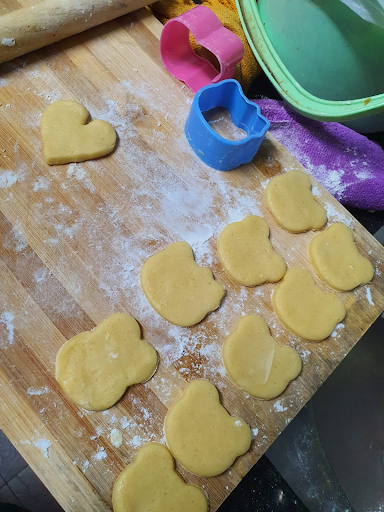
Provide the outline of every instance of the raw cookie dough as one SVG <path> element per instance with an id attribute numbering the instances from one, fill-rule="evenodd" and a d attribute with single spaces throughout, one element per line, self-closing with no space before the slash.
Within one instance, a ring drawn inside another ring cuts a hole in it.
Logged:
<path id="1" fill-rule="evenodd" d="M 287 272 L 282 281 L 275 289 L 272 298 L 273 307 L 278 317 L 288 330 L 294 334 L 304 339 L 311 341 L 320 341 L 328 337 L 333 331 L 337 324 L 343 320 L 346 314 L 346 310 L 343 302 L 338 298 L 336 294 L 323 292 L 321 288 L 317 286 L 311 274 L 308 270 L 300 268 L 290 268 Z"/>
<path id="2" fill-rule="evenodd" d="M 244 286 L 255 286 L 267 282 L 276 282 L 282 278 L 286 271 L 286 265 L 284 259 L 273 249 L 269 239 L 269 228 L 266 222 L 260 217 L 252 215 L 246 217 L 240 222 L 231 223 L 223 229 L 218 238 L 218 254 L 221 262 L 225 270 L 233 280 Z"/>
<path id="3" fill-rule="evenodd" d="M 213 279 L 211 271 L 207 268 L 199 266 L 194 260 L 192 249 L 186 242 L 181 241 L 172 244 L 165 249 L 150 257 L 143 265 L 140 276 L 141 286 L 146 297 L 153 308 L 164 318 L 174 324 L 185 327 L 193 326 L 198 323 L 210 312 L 218 308 L 225 293 L 224 287 Z"/>
<path id="4" fill-rule="evenodd" d="M 267 185 L 265 193 L 267 206 L 270 211 L 279 225 L 288 231 L 295 233 L 319 229 L 327 223 L 327 215 L 325 209 L 314 198 L 311 192 L 311 183 L 309 177 L 303 172 L 296 170 L 292 170 L 288 172 L 274 177 Z"/>
<path id="5" fill-rule="evenodd" d="M 73 402 L 87 410 L 104 410 L 114 405 L 121 397 L 130 385 L 147 381 L 156 371 L 158 360 L 157 351 L 151 346 L 139 338 L 141 334 L 139 325 L 135 319 L 125 314 L 118 313 L 111 316 L 102 322 L 93 330 L 80 333 L 65 343 L 58 353 L 56 360 L 56 379 L 64 392 Z"/>
<path id="6" fill-rule="evenodd" d="M 253 315 L 246 315 L 239 319 L 233 332 L 228 337 L 223 346 L 223 359 L 226 370 L 232 381 L 252 396 L 263 399 L 271 399 L 276 397 L 284 391 L 290 382 L 300 374 L 302 366 L 301 359 L 294 349 L 279 345 L 270 335 L 268 326 L 261 317 Z"/>
<path id="7" fill-rule="evenodd" d="M 311 241 L 309 247 L 309 252 L 310 260 L 320 278 L 321 278 L 331 287 L 339 291 L 348 291 L 362 284 L 366 284 L 371 281 L 374 275 L 374 269 L 369 260 L 361 255 L 354 243 L 354 238 L 352 230 L 348 227 L 339 223 L 331 225 L 323 232 L 315 236 Z"/>
<path id="8" fill-rule="evenodd" d="M 169 409 L 166 416 L 164 430 L 167 444 L 175 458 L 189 471 L 197 475 L 209 477 L 219 475 L 229 468 L 237 457 L 243 454 L 249 449 L 251 442 L 251 432 L 249 427 L 242 419 L 230 416 L 225 409 L 221 406 L 218 392 L 214 385 L 205 380 L 194 380 L 187 386 L 181 399 Z"/>
<path id="9" fill-rule="evenodd" d="M 100 157 L 108 154 L 113 151 L 116 141 L 116 133 L 112 125 L 106 121 L 96 120 L 86 124 L 89 117 L 89 113 L 86 108 L 76 101 L 67 100 L 65 101 L 57 101 L 48 106 L 41 118 L 40 122 L 44 159 L 49 165 L 62 164 L 73 162 L 79 162 Z"/>
<path id="10" fill-rule="evenodd" d="M 203 490 L 196 486 L 186 484 L 175 470 L 174 460 L 168 449 L 160 443 L 149 443 L 140 449 L 133 462 L 124 469 L 115 482 L 112 496 L 114 512 L 207 512 L 208 504 L 206 496 Z"/>

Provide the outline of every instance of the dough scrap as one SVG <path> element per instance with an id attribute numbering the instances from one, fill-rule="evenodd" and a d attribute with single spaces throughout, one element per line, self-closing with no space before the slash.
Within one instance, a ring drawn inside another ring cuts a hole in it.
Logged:
<path id="1" fill-rule="evenodd" d="M 279 319 L 288 330 L 294 334 L 304 339 L 311 341 L 320 341 L 328 337 L 333 331 L 337 324 L 343 320 L 346 314 L 346 309 L 344 303 L 333 293 L 325 293 L 315 282 L 311 274 L 308 270 L 300 268 L 290 268 L 282 280 L 275 289 L 272 298 L 273 307 Z"/>
<path id="2" fill-rule="evenodd" d="M 295 233 L 304 232 L 311 229 L 316 230 L 324 226 L 327 221 L 327 217 L 326 210 L 316 201 L 311 192 L 311 183 L 309 177 L 303 172 L 296 170 L 292 170 L 288 172 L 277 176 L 268 183 L 265 191 L 267 207 L 272 214 L 279 225 L 286 230 Z"/>
<path id="3" fill-rule="evenodd" d="M 79 162 L 104 156 L 113 151 L 116 143 L 116 133 L 112 125 L 106 121 L 96 120 L 86 124 L 89 117 L 89 113 L 86 108 L 76 101 L 70 100 L 63 100 L 54 102 L 48 106 L 41 118 L 40 123 L 44 158 L 48 165 L 63 164 L 73 162 Z"/>
<path id="4" fill-rule="evenodd" d="M 230 416 L 220 403 L 219 394 L 214 385 L 205 380 L 194 380 L 187 386 L 181 399 L 168 410 L 165 421 L 164 431 L 167 444 L 174 457 L 189 471 L 197 475 L 206 477 L 217 476 L 229 468 L 237 457 L 243 454 L 249 449 L 251 442 L 251 432 L 249 427 L 242 419 Z"/>
<path id="5" fill-rule="evenodd" d="M 268 326 L 261 317 L 254 315 L 246 315 L 239 319 L 234 330 L 225 341 L 223 347 L 223 361 L 227 372 L 232 381 L 252 396 L 263 399 L 271 399 L 276 397 L 284 391 L 290 382 L 300 374 L 302 367 L 301 358 L 294 349 L 279 345 L 270 335 Z"/>
<path id="6" fill-rule="evenodd" d="M 280 280 L 286 272 L 286 265 L 284 260 L 273 248 L 269 240 L 269 227 L 263 218 L 257 216 L 251 215 L 246 217 L 242 221 L 232 223 L 226 226 L 219 235 L 218 242 L 218 254 L 221 262 L 225 270 L 232 279 L 244 286 L 255 286 L 267 282 L 275 282 Z"/>
<path id="7" fill-rule="evenodd" d="M 186 484 L 176 471 L 173 458 L 167 447 L 159 443 L 149 443 L 140 449 L 133 462 L 126 467 L 118 477 L 114 485 L 112 499 L 114 512 L 207 512 L 208 504 L 205 492 L 195 485 Z"/>
<path id="8" fill-rule="evenodd" d="M 218 308 L 225 293 L 224 287 L 214 280 L 211 271 L 207 268 L 201 267 L 195 262 L 192 249 L 186 242 L 180 241 L 170 245 L 165 249 L 148 258 L 142 267 L 140 278 L 142 290 L 152 307 L 164 318 L 173 324 L 185 327 L 189 327 L 197 324 L 210 312 Z"/>
<path id="9" fill-rule="evenodd" d="M 158 362 L 157 352 L 152 346 L 142 340 L 139 324 L 129 315 L 118 313 L 108 317 L 93 330 L 80 333 L 69 340 L 62 346 L 57 355 L 56 362 L 56 379 L 64 392 L 73 402 L 87 410 L 104 410 L 114 405 L 131 385 L 147 381 L 155 373 Z"/>
<path id="10" fill-rule="evenodd" d="M 374 269 L 369 260 L 360 254 L 354 242 L 354 236 L 352 230 L 348 227 L 340 223 L 336 223 L 331 225 L 323 232 L 315 236 L 311 241 L 309 247 L 309 252 L 310 260 L 320 278 L 324 280 L 327 285 L 339 291 L 349 291 L 362 284 L 366 284 L 370 282 L 374 275 Z"/>

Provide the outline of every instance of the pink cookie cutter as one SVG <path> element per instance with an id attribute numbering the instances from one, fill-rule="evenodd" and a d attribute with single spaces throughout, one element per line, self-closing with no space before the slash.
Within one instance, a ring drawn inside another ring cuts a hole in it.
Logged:
<path id="1" fill-rule="evenodd" d="M 167 22 L 163 29 L 160 40 L 160 51 L 163 62 L 167 70 L 174 76 L 185 83 L 193 92 L 197 92 L 202 87 L 212 83 L 216 83 L 224 79 L 233 78 L 236 64 L 240 62 L 244 53 L 244 47 L 242 41 L 234 33 L 222 26 L 221 22 L 210 8 L 203 6 L 198 6 Z M 220 65 L 220 72 L 208 61 L 196 55 L 189 44 L 189 31 L 193 34 L 197 42 L 215 55 Z"/>

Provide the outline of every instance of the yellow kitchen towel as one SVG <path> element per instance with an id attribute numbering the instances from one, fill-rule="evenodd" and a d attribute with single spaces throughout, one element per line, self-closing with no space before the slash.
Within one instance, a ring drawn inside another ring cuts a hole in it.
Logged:
<path id="1" fill-rule="evenodd" d="M 244 56 L 242 60 L 236 67 L 234 78 L 239 81 L 245 93 L 254 79 L 261 72 L 261 68 L 253 54 L 243 31 L 234 0 L 202 0 L 202 4 L 211 9 L 218 17 L 224 27 L 230 30 L 240 38 L 244 46 Z M 151 5 L 151 9 L 155 16 L 164 24 L 170 19 L 180 15 L 197 6 L 192 0 L 161 0 Z M 199 56 L 206 59 L 210 62 L 218 69 L 218 63 L 216 58 L 207 50 L 196 42 L 192 35 L 190 38 L 192 48 Z"/>

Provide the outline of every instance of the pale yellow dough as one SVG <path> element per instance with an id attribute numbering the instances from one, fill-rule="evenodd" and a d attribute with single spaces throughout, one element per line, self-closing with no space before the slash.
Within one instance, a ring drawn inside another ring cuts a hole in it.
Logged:
<path id="1" fill-rule="evenodd" d="M 270 211 L 279 225 L 288 231 L 296 233 L 319 229 L 324 226 L 327 220 L 327 215 L 325 209 L 316 201 L 311 192 L 311 183 L 309 177 L 303 172 L 297 170 L 293 170 L 275 177 L 267 184 L 265 193 L 267 206 Z"/>
<path id="2" fill-rule="evenodd" d="M 374 269 L 369 260 L 361 255 L 354 243 L 354 238 L 352 230 L 348 227 L 339 223 L 331 225 L 323 232 L 315 236 L 311 241 L 309 247 L 309 252 L 310 260 L 320 278 L 321 278 L 331 287 L 339 291 L 348 291 L 362 284 L 366 284 L 371 281 L 374 275 Z"/>
<path id="3" fill-rule="evenodd" d="M 269 228 L 266 222 L 260 217 L 252 215 L 246 217 L 240 222 L 231 223 L 223 229 L 218 238 L 218 254 L 221 262 L 225 270 L 233 280 L 244 286 L 255 286 L 267 282 L 275 282 L 281 279 L 286 271 L 286 265 L 284 259 L 273 249 L 269 239 Z"/>
<path id="4" fill-rule="evenodd" d="M 206 495 L 203 490 L 194 485 L 186 484 L 175 470 L 173 457 L 167 448 L 159 443 L 150 443 L 140 449 L 133 462 L 124 469 L 115 482 L 113 490 L 113 512 L 207 512 L 208 506 Z"/>
<path id="5" fill-rule="evenodd" d="M 113 151 L 116 143 L 116 132 L 110 123 L 100 120 L 95 120 L 87 124 L 89 113 L 86 108 L 76 101 L 70 100 L 57 101 L 48 106 L 41 118 L 40 122 L 44 159 L 49 165 L 62 164 L 73 162 L 79 162 L 100 157 L 108 154 Z"/>
<path id="6" fill-rule="evenodd" d="M 165 249 L 149 258 L 143 265 L 140 277 L 142 290 L 152 307 L 164 318 L 174 324 L 185 327 L 192 326 L 198 323 L 210 312 L 218 308 L 225 293 L 224 287 L 213 279 L 211 271 L 207 268 L 199 266 L 194 260 L 192 249 L 186 242 L 180 241 L 172 244 Z"/>
<path id="7" fill-rule="evenodd" d="M 289 347 L 280 346 L 270 335 L 268 326 L 262 318 L 254 315 L 247 315 L 240 318 L 237 323 L 234 331 L 226 340 L 223 346 L 223 359 L 226 370 L 232 381 L 252 396 L 263 399 L 271 399 L 276 397 L 284 391 L 290 382 L 300 374 L 302 366 L 301 360 L 296 351 Z"/>
<path id="8" fill-rule="evenodd" d="M 332 332 L 338 323 L 342 321 L 346 314 L 346 309 L 343 302 L 333 293 L 325 293 L 315 282 L 311 274 L 308 270 L 300 268 L 289 268 L 281 283 L 278 284 L 273 294 L 272 299 L 274 309 L 277 315 L 286 328 L 294 334 L 304 339 L 311 341 L 320 341 L 328 337 Z"/>
<path id="9" fill-rule="evenodd" d="M 164 430 L 167 444 L 175 458 L 189 471 L 197 475 L 209 477 L 219 475 L 229 468 L 237 457 L 243 454 L 249 449 L 251 442 L 251 432 L 249 427 L 242 419 L 230 416 L 220 403 L 219 395 L 214 385 L 205 380 L 194 380 L 189 384 L 180 400 L 173 406 L 169 410 L 166 417 Z"/>
<path id="10" fill-rule="evenodd" d="M 135 319 L 125 314 L 118 313 L 111 316 L 102 322 L 92 331 L 82 332 L 65 343 L 58 353 L 56 360 L 56 378 L 63 391 L 73 402 L 87 410 L 104 410 L 115 404 L 121 397 L 130 385 L 146 381 L 153 375 L 157 368 L 158 358 L 156 350 L 140 338 L 140 328 Z"/>

